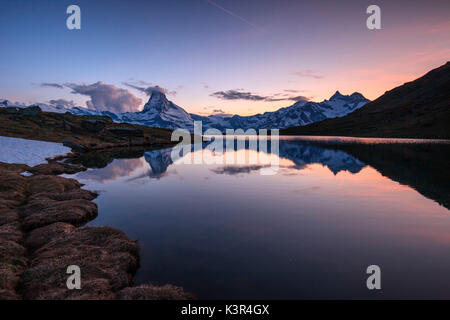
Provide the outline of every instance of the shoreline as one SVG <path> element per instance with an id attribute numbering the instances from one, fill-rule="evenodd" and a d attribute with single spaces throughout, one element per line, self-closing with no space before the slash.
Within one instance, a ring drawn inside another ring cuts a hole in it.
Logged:
<path id="1" fill-rule="evenodd" d="M 84 226 L 98 216 L 98 207 L 93 201 L 98 195 L 93 192 L 81 189 L 82 185 L 77 180 L 58 176 L 88 170 L 83 164 L 65 163 L 65 158 L 75 162 L 96 152 L 113 153 L 134 150 L 142 151 L 148 148 L 169 147 L 179 142 L 171 141 L 172 130 L 139 126 L 134 124 L 114 123 L 109 117 L 91 116 L 79 116 L 68 113 L 63 114 L 44 112 L 38 107 L 18 108 L 0 108 L 0 136 L 31 140 L 61 143 L 72 150 L 68 154 L 47 158 L 44 163 L 33 166 L 0 162 L 0 299 L 127 299 L 172 300 L 193 299 L 182 288 L 170 285 L 159 287 L 148 284 L 134 287 L 133 278 L 139 266 L 139 245 L 120 230 L 110 227 Z M 81 289 L 68 290 L 66 283 L 70 275 L 66 269 L 71 265 L 79 266 L 81 273 Z"/>
<path id="2" fill-rule="evenodd" d="M 98 195 L 90 191 L 81 189 L 82 185 L 76 179 L 57 176 L 64 173 L 70 174 L 86 170 L 84 166 L 63 163 L 53 159 L 47 163 L 31 167 L 27 165 L 0 163 L 0 300 L 9 299 L 37 300 L 42 299 L 124 299 L 171 300 L 193 299 L 192 295 L 185 292 L 182 288 L 171 285 L 157 287 L 150 284 L 134 286 L 133 278 L 139 266 L 139 245 L 120 230 L 104 226 L 92 227 L 84 225 L 98 216 L 98 207 L 93 201 Z M 81 270 L 81 290 L 69 290 L 65 284 L 69 276 L 66 272 L 69 265 L 78 265 Z M 25 170 L 33 174 L 29 176 L 20 175 Z"/>

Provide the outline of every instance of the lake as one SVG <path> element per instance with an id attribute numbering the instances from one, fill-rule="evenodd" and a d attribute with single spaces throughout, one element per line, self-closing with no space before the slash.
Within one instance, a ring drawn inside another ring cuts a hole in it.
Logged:
<path id="1" fill-rule="evenodd" d="M 86 189 L 98 191 L 99 216 L 90 224 L 112 226 L 125 232 L 130 238 L 138 239 L 141 247 L 141 267 L 134 278 L 136 283 L 172 284 L 181 286 L 201 299 L 332 299 L 362 298 L 367 299 L 416 298 L 450 298 L 450 146 L 449 142 L 416 140 L 295 137 L 282 137 L 279 143 L 278 168 L 277 174 L 261 175 L 264 166 L 252 164 L 184 164 L 183 158 L 173 163 L 170 149 L 147 151 L 123 151 L 84 156 L 80 161 L 91 169 L 72 176 L 84 184 Z M 381 270 L 381 290 L 368 290 L 366 268 L 377 264 Z M 227 151 L 228 155 L 250 157 L 262 152 L 245 147 Z M 195 154 L 210 160 L 215 154 L 202 146 L 182 156 L 191 157 Z"/>

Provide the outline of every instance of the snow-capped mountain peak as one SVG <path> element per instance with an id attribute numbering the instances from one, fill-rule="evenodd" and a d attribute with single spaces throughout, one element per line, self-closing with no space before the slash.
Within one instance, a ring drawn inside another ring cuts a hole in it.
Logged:
<path id="1" fill-rule="evenodd" d="M 330 98 L 329 100 L 326 100 L 318 104 L 323 108 L 323 115 L 328 118 L 342 117 L 355 110 L 358 109 L 370 101 L 361 94 L 356 92 L 350 95 L 344 95 L 337 91 Z"/>
<path id="2" fill-rule="evenodd" d="M 345 99 L 345 96 L 343 95 L 338 91 L 336 91 L 330 98 L 329 100 L 331 101 L 341 99 Z"/>
<path id="3" fill-rule="evenodd" d="M 143 111 L 136 113 L 128 113 L 122 114 L 122 121 L 127 122 L 139 123 L 143 121 L 148 124 L 144 125 L 155 126 L 160 126 L 171 129 L 182 128 L 192 129 L 193 125 L 193 120 L 189 114 L 184 109 L 169 101 L 164 93 L 159 91 L 153 91 L 148 102 L 144 106 Z"/>
<path id="4" fill-rule="evenodd" d="M 355 92 L 349 96 L 352 97 L 354 99 L 368 100 L 362 95 L 362 94 L 358 92 Z"/>
<path id="5" fill-rule="evenodd" d="M 0 107 L 11 107 L 24 108 L 28 107 L 37 106 L 41 108 L 41 110 L 46 112 L 63 113 L 69 111 L 71 111 L 70 108 L 66 108 L 63 106 L 44 103 L 37 103 L 29 104 L 31 105 L 21 102 L 12 102 L 8 100 L 2 99 L 0 99 Z"/>
<path id="6" fill-rule="evenodd" d="M 157 91 L 153 91 L 149 100 L 145 105 L 143 111 L 141 112 L 162 112 L 167 111 L 169 110 L 171 106 L 170 107 L 171 102 L 169 101 L 164 93 Z"/>
<path id="7" fill-rule="evenodd" d="M 355 92 L 350 95 L 344 95 L 342 94 L 338 91 L 336 91 L 329 99 L 328 101 L 343 100 L 347 101 L 347 102 L 359 100 L 362 101 L 367 101 L 367 100 L 361 93 L 357 92 Z"/>

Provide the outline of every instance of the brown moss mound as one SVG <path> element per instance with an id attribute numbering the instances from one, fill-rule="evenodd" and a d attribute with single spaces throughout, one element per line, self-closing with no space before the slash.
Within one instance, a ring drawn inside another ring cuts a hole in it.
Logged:
<path id="1" fill-rule="evenodd" d="M 191 297 L 180 288 L 168 285 L 161 287 L 149 285 L 133 287 L 133 277 L 139 265 L 139 248 L 137 242 L 131 240 L 121 231 L 108 227 L 89 227 L 77 228 L 97 217 L 97 205 L 91 201 L 98 196 L 92 192 L 81 189 L 82 185 L 74 179 L 69 179 L 52 175 L 56 173 L 84 170 L 82 166 L 61 165 L 54 162 L 47 165 L 41 165 L 31 168 L 24 165 L 15 165 L 0 163 L 0 299 L 160 299 L 187 299 Z M 68 290 L 66 282 L 69 276 L 66 272 L 69 265 L 78 265 L 81 271 L 81 289 Z M 32 176 L 25 177 L 19 174 L 24 171 L 33 172 Z"/>
<path id="2" fill-rule="evenodd" d="M 29 267 L 22 275 L 23 282 L 22 287 L 23 296 L 27 299 L 112 299 L 116 292 L 132 284 L 132 276 L 138 267 L 139 249 L 137 243 L 131 240 L 121 231 L 107 227 L 86 227 L 70 231 L 68 227 L 63 230 L 54 230 L 57 235 L 34 253 Z M 78 265 L 81 270 L 81 290 L 68 290 L 66 284 L 68 276 L 66 272 L 69 265 Z M 41 239 L 46 238 L 46 230 L 42 227 L 39 231 L 35 230 L 34 236 Z"/>
<path id="3" fill-rule="evenodd" d="M 194 297 L 190 294 L 185 292 L 183 288 L 171 285 L 166 285 L 158 287 L 148 284 L 134 287 L 129 287 L 122 290 L 117 294 L 116 299 L 121 300 L 190 300 Z"/>

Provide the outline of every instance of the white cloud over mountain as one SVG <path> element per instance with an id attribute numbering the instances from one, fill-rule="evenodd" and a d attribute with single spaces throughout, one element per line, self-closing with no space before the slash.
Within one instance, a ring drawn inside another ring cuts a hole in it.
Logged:
<path id="1" fill-rule="evenodd" d="M 142 103 L 142 99 L 136 97 L 128 89 L 119 88 L 114 85 L 105 83 L 101 81 L 89 85 L 81 84 L 66 84 L 66 86 L 72 89 L 72 93 L 84 95 L 90 97 L 90 99 L 87 103 L 88 108 L 97 110 L 98 111 L 108 111 L 121 113 L 124 112 L 134 112 L 138 111 L 140 106 Z"/>

